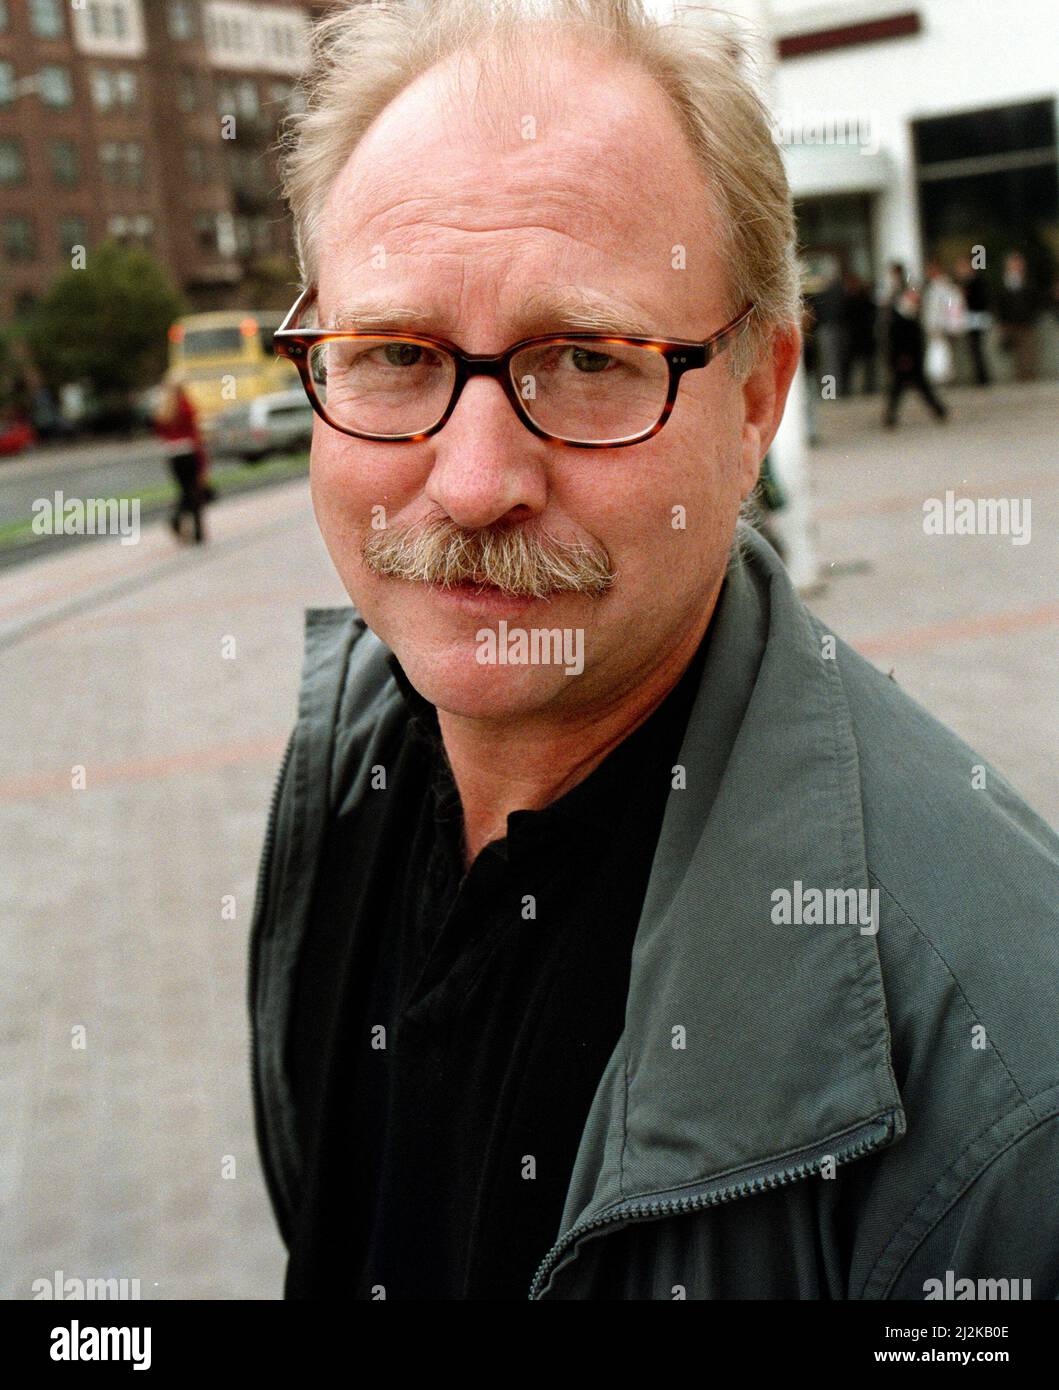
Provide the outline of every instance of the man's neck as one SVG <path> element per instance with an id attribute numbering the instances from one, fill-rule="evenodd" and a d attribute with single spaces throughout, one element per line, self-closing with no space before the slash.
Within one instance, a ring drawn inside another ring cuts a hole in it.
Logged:
<path id="1" fill-rule="evenodd" d="M 696 626 L 624 695 L 605 708 L 593 706 L 572 717 L 564 713 L 562 719 L 500 722 L 466 718 L 438 710 L 438 723 L 463 808 L 465 866 L 469 868 L 484 846 L 507 835 L 507 814 L 519 809 L 536 810 L 549 805 L 584 780 L 619 745 L 652 715 L 684 674 L 704 636 L 715 607 L 723 576 L 709 599 L 707 610 Z"/>

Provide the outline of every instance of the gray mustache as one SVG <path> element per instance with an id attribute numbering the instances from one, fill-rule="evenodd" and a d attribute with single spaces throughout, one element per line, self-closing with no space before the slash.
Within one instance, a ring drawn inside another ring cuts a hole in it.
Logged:
<path id="1" fill-rule="evenodd" d="M 468 530 L 445 518 L 434 518 L 396 533 L 386 530 L 371 533 L 362 545 L 362 559 L 369 570 L 379 575 L 444 586 L 472 583 L 491 585 L 517 596 L 542 598 L 561 593 L 581 593 L 596 597 L 606 591 L 616 579 L 607 550 L 600 544 L 566 543 L 548 533 L 533 533 L 520 526 Z"/>

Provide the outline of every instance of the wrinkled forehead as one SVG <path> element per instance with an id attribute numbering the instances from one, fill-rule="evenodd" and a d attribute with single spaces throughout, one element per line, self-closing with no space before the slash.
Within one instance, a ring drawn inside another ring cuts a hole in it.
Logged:
<path id="1" fill-rule="evenodd" d="M 413 257 L 431 274 L 446 274 L 462 258 L 461 272 L 517 274 L 520 264 L 535 280 L 551 264 L 567 281 L 585 275 L 638 280 L 651 295 L 701 296 L 724 275 L 720 232 L 707 179 L 699 168 L 683 125 L 662 89 L 640 68 L 597 54 L 570 50 L 541 61 L 525 50 L 515 63 L 506 55 L 491 63 L 468 55 L 447 61 L 419 77 L 377 116 L 330 188 L 320 228 L 319 259 L 321 298 L 326 299 L 326 282 L 397 262 L 398 274 L 407 275 Z"/>

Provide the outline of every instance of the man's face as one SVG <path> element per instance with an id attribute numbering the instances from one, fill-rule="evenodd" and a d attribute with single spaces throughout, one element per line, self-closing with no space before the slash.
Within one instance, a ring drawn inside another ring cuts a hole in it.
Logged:
<path id="1" fill-rule="evenodd" d="M 395 444 L 361 441 L 315 421 L 311 470 L 313 504 L 329 552 L 353 602 L 425 697 L 456 716 L 557 718 L 620 699 L 703 626 L 727 557 L 740 501 L 754 484 L 765 441 L 747 420 L 743 392 L 723 359 L 684 376 L 673 413 L 662 431 L 644 443 L 618 449 L 574 449 L 533 436 L 517 418 L 497 381 L 470 379 L 447 425 L 425 441 Z M 469 111 L 474 72 L 457 96 L 451 69 L 434 69 L 383 110 L 329 191 L 320 237 L 319 322 L 326 327 L 364 299 L 416 308 L 422 316 L 406 329 L 447 338 L 469 353 L 497 353 L 520 338 L 572 328 L 547 310 L 526 311 L 527 301 L 564 288 L 620 300 L 652 336 L 703 340 L 726 322 L 725 272 L 703 182 L 679 125 L 649 78 L 576 54 L 550 66 L 549 76 L 492 103 L 484 120 Z M 375 536 L 373 517 L 394 537 L 428 521 L 446 521 L 467 532 L 517 527 L 606 553 L 614 579 L 605 592 L 560 592 L 541 599 L 458 591 L 372 572 L 361 548 Z M 481 664 L 478 634 L 504 619 L 510 628 L 582 631 L 585 672 L 572 677 L 561 664 Z"/>

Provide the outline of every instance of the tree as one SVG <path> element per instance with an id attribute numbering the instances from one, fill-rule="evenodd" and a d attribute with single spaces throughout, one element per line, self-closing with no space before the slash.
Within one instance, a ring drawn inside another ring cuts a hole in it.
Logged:
<path id="1" fill-rule="evenodd" d="M 86 382 L 100 399 L 124 396 L 155 382 L 166 368 L 167 328 L 187 309 L 182 295 L 150 252 L 106 241 L 88 253 L 85 267 L 61 272 L 34 307 L 27 326 L 26 341 L 45 379 L 53 388 L 72 382 Z"/>

